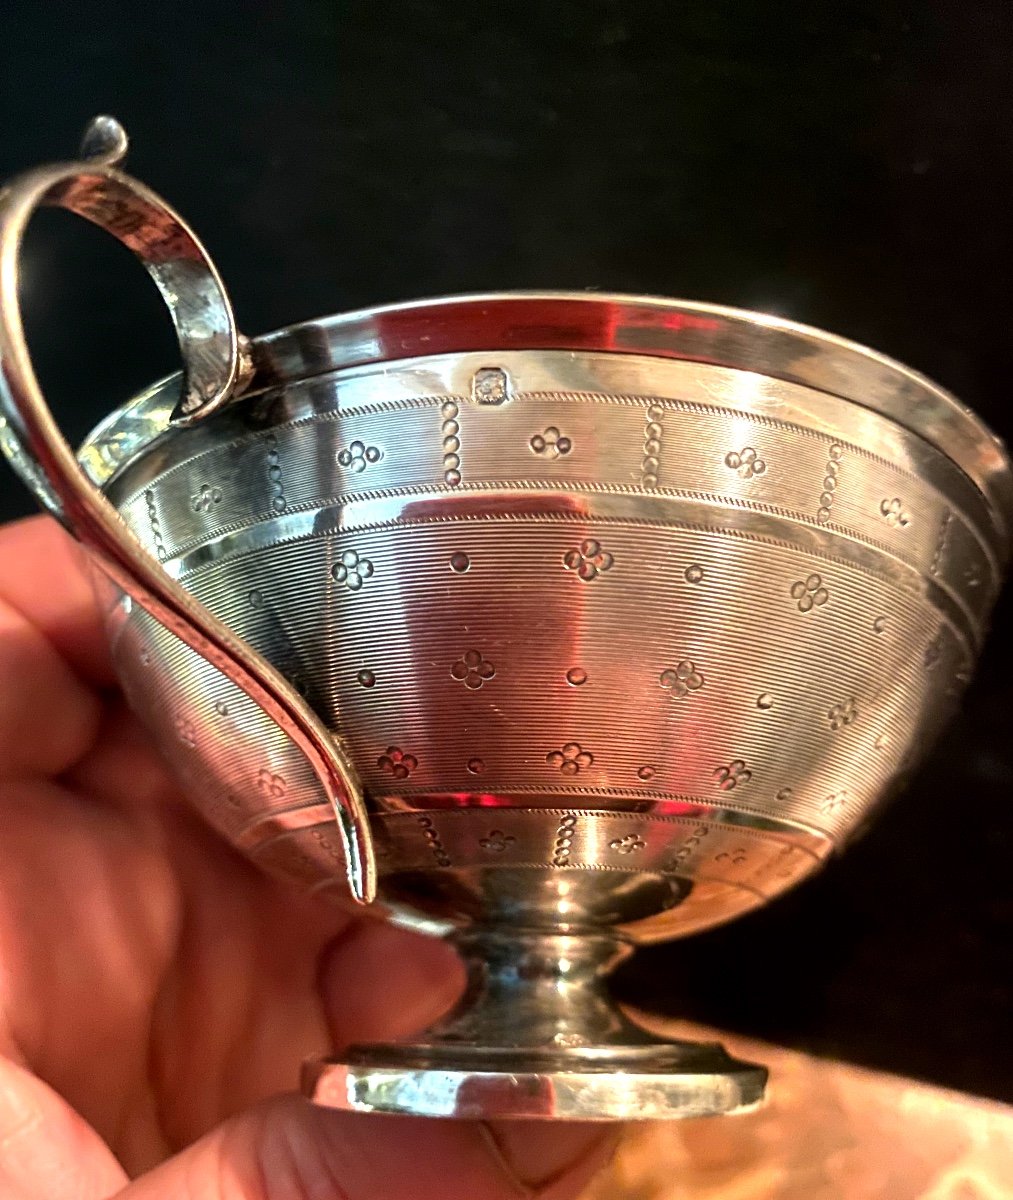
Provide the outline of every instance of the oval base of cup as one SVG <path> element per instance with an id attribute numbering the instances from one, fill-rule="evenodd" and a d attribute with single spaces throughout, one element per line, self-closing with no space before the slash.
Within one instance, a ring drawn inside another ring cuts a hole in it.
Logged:
<path id="1" fill-rule="evenodd" d="M 732 1059 L 719 1044 L 661 1040 L 634 1022 L 613 1001 L 605 984 L 610 971 L 632 948 L 615 930 L 602 929 L 563 933 L 503 924 L 469 926 L 450 935 L 466 963 L 467 983 L 455 1010 L 413 1041 L 351 1045 L 340 1057 L 307 1063 L 303 1075 L 304 1092 L 318 1104 L 350 1111 L 395 1113 L 467 1119 L 537 1118 L 583 1120 L 647 1120 L 722 1115 L 749 1110 L 762 1100 L 767 1073 L 764 1068 Z"/>
<path id="2" fill-rule="evenodd" d="M 660 1120 L 738 1114 L 754 1109 L 762 1102 L 768 1073 L 763 1067 L 735 1060 L 717 1043 L 659 1042 L 653 1045 L 584 1047 L 532 1054 L 495 1048 L 425 1045 L 363 1045 L 351 1047 L 342 1058 L 310 1061 L 303 1068 L 303 1091 L 314 1103 L 339 1110 L 464 1119 L 562 1119 L 586 1121 Z"/>

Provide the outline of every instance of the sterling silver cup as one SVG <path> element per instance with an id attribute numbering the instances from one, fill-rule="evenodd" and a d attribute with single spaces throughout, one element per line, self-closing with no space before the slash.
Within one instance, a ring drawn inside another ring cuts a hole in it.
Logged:
<path id="1" fill-rule="evenodd" d="M 116 168 L 126 143 L 116 125 L 93 125 L 85 160 L 23 176 L 4 197 L 0 282 L 5 450 L 45 504 L 89 546 L 110 588 L 108 632 L 126 694 L 206 820 L 268 870 L 343 902 L 351 891 L 396 919 L 453 939 L 469 968 L 467 995 L 445 1021 L 405 1044 L 353 1046 L 304 1070 L 307 1094 L 336 1108 L 449 1116 L 675 1117 L 734 1112 L 759 1102 L 767 1073 L 712 1046 L 660 1041 L 631 1022 L 607 997 L 606 973 L 637 945 L 698 932 L 754 909 L 815 872 L 902 782 L 955 706 L 978 654 L 1009 547 L 1013 478 L 1001 444 L 964 406 L 924 377 L 866 348 L 785 320 L 705 304 L 589 293 L 494 294 L 403 304 L 309 322 L 248 342 L 237 334 L 223 286 L 195 236 L 167 205 Z M 137 252 L 169 300 L 187 369 L 114 412 L 73 457 L 53 426 L 31 372 L 16 306 L 16 254 L 22 228 L 36 203 L 61 203 L 109 229 Z"/>

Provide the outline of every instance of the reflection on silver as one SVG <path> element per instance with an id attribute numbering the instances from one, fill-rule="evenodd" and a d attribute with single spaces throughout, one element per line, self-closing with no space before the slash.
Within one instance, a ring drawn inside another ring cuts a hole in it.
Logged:
<path id="1" fill-rule="evenodd" d="M 114 505 L 133 539 L 112 578 L 139 603 L 109 609 L 109 634 L 124 687 L 195 803 L 214 826 L 268 870 L 341 900 L 351 847 L 360 855 L 350 874 L 364 895 L 374 854 L 382 904 L 394 920 L 453 937 L 468 963 L 469 988 L 456 1012 L 410 1045 L 357 1047 L 307 1069 L 306 1088 L 321 1104 L 448 1116 L 682 1116 L 739 1111 L 759 1101 L 766 1073 L 712 1046 L 654 1038 L 610 1002 L 604 979 L 633 946 L 704 930 L 757 907 L 807 877 L 897 789 L 957 702 L 977 655 L 1007 557 L 1013 482 L 1000 444 L 951 396 L 906 368 L 849 342 L 758 314 L 646 297 L 540 293 L 434 300 L 310 322 L 252 342 L 245 393 L 194 421 L 173 419 L 179 379 L 164 381 L 105 421 L 79 452 L 82 472 Z M 21 354 L 12 299 L 5 297 L 5 346 Z M 76 498 L 85 493 L 73 465 L 54 479 Z M 25 392 L 9 388 L 8 418 L 24 419 Z M 223 631 L 211 656 L 192 629 Z M 46 439 L 21 439 L 30 457 L 49 449 Z"/>

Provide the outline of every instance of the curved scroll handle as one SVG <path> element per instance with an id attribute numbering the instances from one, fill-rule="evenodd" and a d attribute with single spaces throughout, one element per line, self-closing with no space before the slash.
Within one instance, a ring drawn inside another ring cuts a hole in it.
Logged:
<path id="1" fill-rule="evenodd" d="M 126 152 L 126 134 L 112 118 L 98 117 L 85 132 L 81 162 L 43 167 L 21 175 L 0 192 L 0 446 L 39 501 L 90 551 L 113 582 L 238 687 L 279 726 L 305 756 L 333 806 L 345 848 L 348 879 L 354 897 L 365 904 L 376 897 L 376 869 L 364 800 L 355 772 L 334 735 L 280 673 L 176 583 L 143 548 L 105 496 L 88 479 L 54 421 L 36 380 L 26 345 L 18 300 L 18 257 L 24 229 L 38 205 L 62 206 L 102 227 L 134 251 L 157 284 L 171 312 L 184 361 L 183 394 L 171 420 L 178 425 L 199 421 L 228 402 L 248 384 L 252 370 L 244 340 L 237 332 L 228 295 L 203 246 L 180 216 L 148 188 L 115 169 Z"/>

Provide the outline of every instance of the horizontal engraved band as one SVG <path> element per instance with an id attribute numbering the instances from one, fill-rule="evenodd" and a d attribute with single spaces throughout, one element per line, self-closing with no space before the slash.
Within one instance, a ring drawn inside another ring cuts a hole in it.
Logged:
<path id="1" fill-rule="evenodd" d="M 926 599 L 938 610 L 969 646 L 977 646 L 982 632 L 962 596 L 948 591 L 941 580 L 921 574 L 880 545 L 866 545 L 829 527 L 795 523 L 789 516 L 721 508 L 701 500 L 674 501 L 661 497 L 588 493 L 582 500 L 580 511 L 558 511 L 558 497 L 530 495 L 524 511 L 496 513 L 490 498 L 470 493 L 457 494 L 449 505 L 444 498 L 431 492 L 404 499 L 362 503 L 329 509 L 289 513 L 226 535 L 164 565 L 175 578 L 186 579 L 214 564 L 291 543 L 328 538 L 339 532 L 385 531 L 392 534 L 428 524 L 471 523 L 484 526 L 522 522 L 606 522 L 703 533 L 722 539 L 749 541 L 797 550 L 817 560 L 845 564 Z M 426 513 L 434 501 L 439 503 L 440 515 Z"/>
<path id="2" fill-rule="evenodd" d="M 112 493 L 136 531 L 162 559 L 174 559 L 283 517 L 341 508 L 345 525 L 365 525 L 437 497 L 507 491 L 575 496 L 651 496 L 681 503 L 706 503 L 730 515 L 741 511 L 781 517 L 800 526 L 835 532 L 898 558 L 958 596 L 977 625 L 991 604 L 999 574 L 983 499 L 942 455 L 874 412 L 855 420 L 856 406 L 796 386 L 693 363 L 643 363 L 644 382 L 693 399 L 557 391 L 518 393 L 507 407 L 482 412 L 456 393 L 397 397 L 398 386 L 431 391 L 462 366 L 453 366 L 401 367 L 376 378 L 334 379 L 290 388 L 285 415 L 298 412 L 303 392 L 303 414 L 264 433 L 248 429 L 231 438 L 200 429 L 176 439 L 174 452 L 154 451 L 119 478 Z M 600 355 L 579 374 L 570 360 L 545 366 L 545 355 L 510 355 L 513 373 L 586 385 L 587 371 L 616 372 L 615 356 Z M 452 405 L 456 416 L 440 421 L 440 406 Z"/>
<path id="3" fill-rule="evenodd" d="M 839 337 L 782 319 L 716 305 L 638 296 L 578 293 L 517 293 L 454 297 L 390 306 L 308 322 L 256 340 L 257 376 L 250 393 L 284 383 L 287 390 L 295 384 L 341 369 L 346 375 L 420 355 L 466 359 L 470 350 L 504 357 L 524 346 L 578 360 L 606 350 L 616 362 L 638 359 L 671 364 L 675 360 L 741 369 L 775 381 L 798 385 L 861 405 L 906 427 L 951 457 L 990 499 L 1000 534 L 1008 530 L 1013 494 L 1000 445 L 971 413 L 941 388 L 896 361 Z M 89 442 L 89 464 L 106 482 L 111 472 L 163 428 L 177 394 L 177 378 L 156 386 L 108 420 Z"/>
<path id="4" fill-rule="evenodd" d="M 429 809 L 374 815 L 372 821 L 382 873 L 430 868 L 459 869 L 476 866 L 648 871 L 727 883 L 763 895 L 778 889 L 778 881 L 800 878 L 816 869 L 832 848 L 829 838 L 798 826 L 700 805 L 696 813 L 679 816 L 599 810 L 504 807 L 496 809 Z M 250 828 L 240 842 L 254 855 L 270 851 L 276 841 L 320 828 L 326 833 L 333 828 L 323 805 L 271 815 Z"/>
<path id="5" fill-rule="evenodd" d="M 847 453 L 920 484 L 928 479 L 959 509 L 966 509 L 972 523 L 987 527 L 992 519 L 983 496 L 946 456 L 888 419 L 867 412 L 856 428 L 855 405 L 823 393 L 742 372 L 694 363 L 665 363 L 633 356 L 586 355 L 575 364 L 571 356 L 512 352 L 500 360 L 519 384 L 509 409 L 496 414 L 499 427 L 509 432 L 546 405 L 558 408 L 571 420 L 577 408 L 589 409 L 595 422 L 619 422 L 618 409 L 633 414 L 656 403 L 674 416 L 718 422 L 730 419 L 798 439 L 841 444 Z M 352 372 L 290 385 L 256 423 L 235 424 L 231 431 L 201 426 L 187 431 L 183 447 L 157 449 L 146 458 L 123 457 L 114 476 L 96 465 L 93 472 L 118 504 L 125 504 L 154 483 L 197 468 L 209 474 L 257 437 L 260 425 L 297 442 L 308 426 L 316 427 L 321 438 L 341 437 L 350 422 L 365 420 L 394 425 L 406 414 L 422 413 L 449 400 L 467 410 L 470 402 L 458 391 L 485 356 L 466 355 L 406 362 L 381 371 Z M 125 454 L 129 442 L 109 444 L 99 432 L 81 451 L 102 463 Z M 354 492 L 370 491 L 372 478 L 346 479 Z M 608 461 L 596 463 L 595 478 L 609 475 Z M 600 384 L 599 391 L 586 391 L 590 372 Z M 573 477 L 560 469 L 555 476 Z"/>

